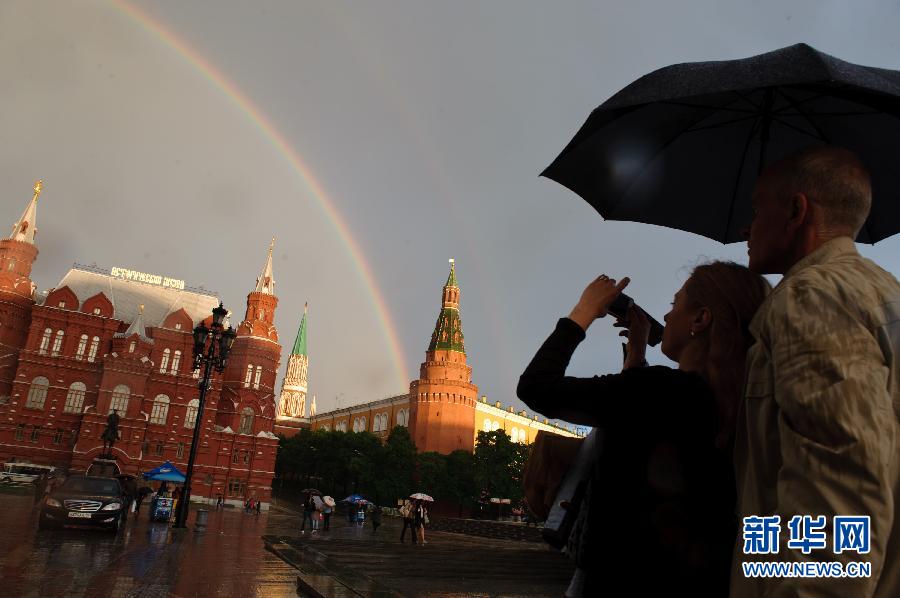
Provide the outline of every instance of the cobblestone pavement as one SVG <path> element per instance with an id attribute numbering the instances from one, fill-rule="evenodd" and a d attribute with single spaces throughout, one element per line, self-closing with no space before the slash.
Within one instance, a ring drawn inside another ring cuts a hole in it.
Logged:
<path id="1" fill-rule="evenodd" d="M 39 530 L 31 496 L 0 493 L 0 577 L 2 592 L 9 597 L 89 597 L 238 596 L 276 598 L 296 595 L 297 570 L 266 550 L 262 538 L 264 534 L 282 532 L 276 516 L 250 514 L 234 509 L 210 512 L 207 531 L 196 534 L 193 529 L 172 532 L 166 524 L 148 522 L 146 503 L 138 518 L 131 518 L 119 534 L 113 535 L 97 530 Z"/>

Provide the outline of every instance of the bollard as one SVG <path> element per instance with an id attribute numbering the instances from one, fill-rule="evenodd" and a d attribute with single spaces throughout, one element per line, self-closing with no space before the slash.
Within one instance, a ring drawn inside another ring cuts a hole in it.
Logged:
<path id="1" fill-rule="evenodd" d="M 195 531 L 201 531 L 205 530 L 207 522 L 209 512 L 205 509 L 198 509 L 197 512 L 195 524 Z"/>

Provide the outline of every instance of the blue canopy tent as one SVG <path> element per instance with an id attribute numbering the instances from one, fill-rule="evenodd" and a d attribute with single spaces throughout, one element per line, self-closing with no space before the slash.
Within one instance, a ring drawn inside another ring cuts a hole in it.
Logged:
<path id="1" fill-rule="evenodd" d="M 168 460 L 165 463 L 143 474 L 144 479 L 155 481 L 164 481 L 169 482 L 184 483 L 185 479 L 185 475 L 181 472 L 172 464 Z"/>

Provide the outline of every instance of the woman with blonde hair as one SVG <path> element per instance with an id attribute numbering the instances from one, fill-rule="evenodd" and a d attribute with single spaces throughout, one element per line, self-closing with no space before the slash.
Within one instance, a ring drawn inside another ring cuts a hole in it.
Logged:
<path id="1" fill-rule="evenodd" d="M 645 354 L 650 327 L 646 313 L 633 305 L 629 310 L 622 335 L 628 338 L 624 371 L 586 379 L 564 376 L 570 359 L 594 319 L 605 317 L 610 306 L 630 281 L 627 277 L 619 283 L 603 274 L 588 285 L 568 318 L 561 318 L 520 378 L 517 394 L 527 405 L 546 416 L 602 429 L 603 440 L 569 547 L 585 579 L 584 595 L 599 595 L 605 585 L 630 584 L 648 595 L 655 592 L 668 594 L 681 587 L 694 595 L 726 595 L 736 530 L 734 474 L 731 459 L 735 416 L 740 401 L 746 351 L 753 342 L 748 324 L 771 288 L 767 280 L 742 266 L 728 262 L 713 262 L 696 267 L 675 297 L 665 322 L 661 349 L 679 367 L 647 366 Z"/>

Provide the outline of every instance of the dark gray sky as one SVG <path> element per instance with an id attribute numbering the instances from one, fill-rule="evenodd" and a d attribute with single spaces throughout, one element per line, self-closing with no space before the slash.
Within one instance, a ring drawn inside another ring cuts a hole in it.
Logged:
<path id="1" fill-rule="evenodd" d="M 631 223 L 605 222 L 579 197 L 537 174 L 555 157 L 593 108 L 639 75 L 670 63 L 744 57 L 802 41 L 851 62 L 900 69 L 899 2 L 792 1 L 464 2 L 294 2 L 166 1 L 137 3 L 0 1 L 0 219 L 11 225 L 30 198 L 34 178 L 46 181 L 38 217 L 40 255 L 34 278 L 42 290 L 54 286 L 73 262 L 123 267 L 180 278 L 219 292 L 227 306 L 241 315 L 272 235 L 277 235 L 275 274 L 280 303 L 275 320 L 286 348 L 292 344 L 305 300 L 310 304 L 310 393 L 318 396 L 319 410 L 405 393 L 429 342 L 450 257 L 456 258 L 467 351 L 481 395 L 520 406 L 514 395 L 519 374 L 560 315 L 567 314 L 587 282 L 601 272 L 633 278 L 630 293 L 660 320 L 691 266 L 709 257 L 747 261 L 745 244 L 726 246 L 686 233 Z M 192 49 L 254 104 L 303 161 L 327 193 L 369 265 L 404 353 L 401 377 L 370 291 L 340 235 L 309 186 L 255 122 L 183 53 L 134 19 L 127 7 L 136 5 Z M 599 321 L 574 358 L 570 373 L 585 375 L 618 370 L 622 357 L 615 328 Z M 897 275 L 900 271 L 900 237 L 861 250 Z M 660 352 L 651 349 L 650 362 L 666 363 Z"/>

